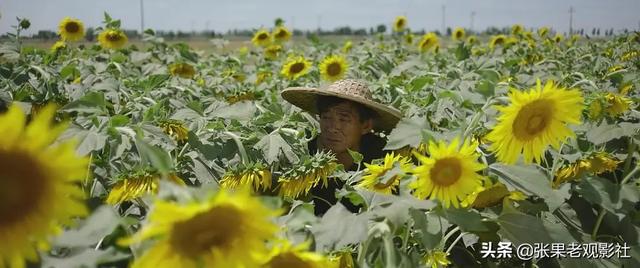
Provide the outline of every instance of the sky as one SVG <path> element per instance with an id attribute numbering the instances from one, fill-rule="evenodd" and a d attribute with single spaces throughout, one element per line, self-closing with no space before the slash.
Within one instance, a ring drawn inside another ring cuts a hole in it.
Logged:
<path id="1" fill-rule="evenodd" d="M 230 29 L 253 29 L 272 26 L 275 18 L 282 17 L 288 27 L 302 30 L 323 29 L 332 29 L 343 26 L 355 28 L 370 28 L 382 23 L 390 26 L 396 16 L 405 15 L 412 30 L 443 30 L 443 5 L 445 27 L 462 27 L 475 30 L 483 30 L 490 26 L 505 27 L 519 22 L 527 28 L 551 27 L 560 32 L 567 32 L 569 28 L 569 8 L 573 7 L 573 29 L 585 28 L 589 33 L 592 27 L 621 29 L 640 30 L 640 0 L 492 0 L 325 0 L 319 1 L 299 0 L 143 0 L 144 10 L 144 26 L 155 30 L 178 31 L 193 31 L 212 30 L 218 32 L 225 32 Z M 66 16 L 82 20 L 87 28 L 101 25 L 105 11 L 116 19 L 121 19 L 123 29 L 140 30 L 140 0 L 1 0 L 0 5 L 0 35 L 13 30 L 10 25 L 16 25 L 16 17 L 28 18 L 33 23 L 27 34 L 35 33 L 39 30 L 55 30 L 60 20 Z"/>

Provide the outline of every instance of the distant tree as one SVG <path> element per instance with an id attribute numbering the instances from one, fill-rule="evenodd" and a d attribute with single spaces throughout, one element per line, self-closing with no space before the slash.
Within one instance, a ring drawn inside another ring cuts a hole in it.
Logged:
<path id="1" fill-rule="evenodd" d="M 596 33 L 597 36 L 600 36 L 600 28 L 597 28 Z"/>
<path id="2" fill-rule="evenodd" d="M 373 35 L 375 32 L 374 33 L 374 29 L 375 28 L 371 27 L 369 29 L 369 35 Z"/>
<path id="3" fill-rule="evenodd" d="M 284 21 L 283 19 L 278 17 L 278 18 L 275 19 L 274 24 L 276 26 L 280 26 L 284 25 Z"/>
<path id="4" fill-rule="evenodd" d="M 596 28 L 593 28 L 592 31 L 592 35 L 595 36 L 596 34 Z"/>
<path id="5" fill-rule="evenodd" d="M 33 36 L 35 38 L 47 40 L 52 39 L 57 37 L 57 35 L 55 32 L 47 30 L 39 30 L 37 34 Z"/>
<path id="6" fill-rule="evenodd" d="M 447 36 L 451 36 L 452 35 L 452 31 L 451 27 L 447 27 L 446 32 Z"/>
<path id="7" fill-rule="evenodd" d="M 385 33 L 387 29 L 387 26 L 383 24 L 379 24 L 376 29 L 376 32 L 379 33 Z"/>
<path id="8" fill-rule="evenodd" d="M 86 40 L 90 41 L 94 41 L 95 37 L 95 29 L 92 27 L 88 27 L 85 32 L 85 36 Z"/>
<path id="9" fill-rule="evenodd" d="M 366 28 L 362 28 L 358 29 L 357 28 L 354 32 L 353 30 L 353 34 L 359 36 L 363 36 L 367 35 L 367 31 Z"/>

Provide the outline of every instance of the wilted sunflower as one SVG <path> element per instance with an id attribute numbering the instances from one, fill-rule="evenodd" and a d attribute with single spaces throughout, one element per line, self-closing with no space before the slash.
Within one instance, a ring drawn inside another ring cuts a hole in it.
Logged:
<path id="1" fill-rule="evenodd" d="M 522 34 L 522 33 L 524 29 L 522 25 L 518 24 L 513 24 L 511 28 L 511 34 L 516 35 L 516 36 Z"/>
<path id="2" fill-rule="evenodd" d="M 624 95 L 628 95 L 632 90 L 634 86 L 634 84 L 629 82 L 627 83 L 625 83 L 620 86 L 618 92 L 619 90 L 619 94 Z"/>
<path id="3" fill-rule="evenodd" d="M 343 53 L 348 53 L 352 48 L 352 42 L 349 40 L 345 42 L 342 48 Z"/>
<path id="4" fill-rule="evenodd" d="M 448 253 L 444 252 L 441 250 L 431 250 L 423 256 L 423 260 L 425 263 L 427 267 L 436 268 L 440 266 L 446 267 L 448 265 L 452 263 L 447 259 Z"/>
<path id="5" fill-rule="evenodd" d="M 267 190 L 271 188 L 272 180 L 272 176 L 270 170 L 264 167 L 261 163 L 247 165 L 246 167 L 239 167 L 227 171 L 220 181 L 220 185 L 224 188 L 233 189 L 242 186 L 251 186 L 256 193 L 262 189 Z"/>
<path id="6" fill-rule="evenodd" d="M 288 60 L 283 66 L 281 70 L 281 74 L 285 77 L 291 80 L 295 80 L 309 72 L 310 66 L 311 68 L 311 63 L 302 56 L 296 56 L 298 57 L 293 57 Z"/>
<path id="7" fill-rule="evenodd" d="M 269 32 L 265 29 L 259 29 L 254 35 L 251 41 L 256 46 L 266 47 L 267 46 L 271 43 L 271 36 Z"/>
<path id="8" fill-rule="evenodd" d="M 542 27 L 540 28 L 539 28 L 537 32 L 538 32 L 538 36 L 542 38 L 546 37 L 546 36 L 549 32 L 549 28 L 547 27 Z"/>
<path id="9" fill-rule="evenodd" d="M 272 34 L 273 37 L 275 41 L 280 42 L 284 42 L 289 41 L 292 35 L 291 33 L 286 27 L 282 26 L 279 26 L 275 28 Z"/>
<path id="10" fill-rule="evenodd" d="M 283 46 L 274 44 L 267 47 L 264 51 L 265 58 L 272 60 L 276 59 L 278 55 L 282 50 L 282 47 Z"/>
<path id="11" fill-rule="evenodd" d="M 397 32 L 402 32 L 406 28 L 407 22 L 407 17 L 405 16 L 397 16 L 394 21 L 393 28 L 394 31 Z"/>
<path id="12" fill-rule="evenodd" d="M 344 57 L 337 55 L 327 56 L 320 64 L 319 67 L 322 78 L 329 81 L 335 81 L 340 79 L 344 77 L 348 69 L 348 65 L 346 60 Z"/>
<path id="13" fill-rule="evenodd" d="M 85 193 L 77 186 L 86 178 L 89 159 L 85 157 L 79 157 L 75 152 L 75 142 L 69 141 L 53 144 L 61 133 L 67 128 L 67 124 L 51 125 L 56 110 L 53 105 L 47 105 L 26 125 L 27 117 L 18 104 L 12 104 L 5 113 L 0 115 L 0 132 L 3 136 L 0 140 L 0 242 L 0 267 L 25 267 L 25 260 L 38 261 L 38 250 L 48 250 L 48 240 L 61 232 L 63 225 L 69 224 L 73 218 L 88 215 L 83 200 Z"/>
<path id="14" fill-rule="evenodd" d="M 58 41 L 57 41 L 52 45 L 50 49 L 52 53 L 54 53 L 58 51 L 66 48 L 67 46 L 66 42 L 61 40 L 60 40 Z"/>
<path id="15" fill-rule="evenodd" d="M 543 88 L 538 78 L 536 87 L 527 92 L 522 92 L 514 89 L 509 94 L 511 105 L 498 107 L 501 114 L 498 118 L 498 123 L 491 132 L 487 135 L 487 139 L 493 142 L 490 148 L 491 151 L 495 152 L 499 161 L 509 164 L 515 163 L 519 155 L 524 151 L 524 163 L 530 163 L 534 160 L 539 163 L 549 143 L 558 150 L 561 143 L 567 138 L 576 135 L 565 125 L 569 124 L 581 124 L 581 114 L 584 107 L 584 101 L 580 91 L 576 89 L 559 88 L 550 79 Z"/>
<path id="16" fill-rule="evenodd" d="M 227 103 L 232 104 L 243 101 L 252 101 L 257 99 L 257 98 L 256 94 L 252 91 L 242 91 L 240 92 L 225 96 L 225 101 L 226 99 Z"/>
<path id="17" fill-rule="evenodd" d="M 484 177 L 482 187 L 479 187 L 463 201 L 460 203 L 464 207 L 472 207 L 478 209 L 494 206 L 500 204 L 504 198 L 508 198 L 512 200 L 523 200 L 527 198 L 522 192 L 518 191 L 509 191 L 505 185 L 500 182 L 493 183 L 489 178 Z"/>
<path id="18" fill-rule="evenodd" d="M 632 100 L 624 96 L 617 94 L 609 92 L 604 97 L 608 105 L 605 110 L 610 116 L 615 117 L 624 113 L 627 111 L 632 103 Z"/>
<path id="19" fill-rule="evenodd" d="M 118 49 L 124 47 L 128 41 L 128 38 L 125 33 L 118 29 L 104 29 L 98 36 L 98 40 L 102 47 L 112 49 Z"/>
<path id="20" fill-rule="evenodd" d="M 464 28 L 458 27 L 456 27 L 453 32 L 452 35 L 452 39 L 455 41 L 460 41 L 464 39 L 466 35 Z"/>
<path id="21" fill-rule="evenodd" d="M 152 239 L 156 240 L 154 245 L 141 256 L 134 261 L 132 268 L 143 267 L 256 267 L 265 261 L 260 257 L 268 253 L 264 242 L 273 237 L 278 228 L 271 220 L 279 213 L 264 206 L 258 198 L 252 197 L 247 189 L 230 193 L 222 188 L 211 198 L 205 201 L 186 204 L 179 204 L 162 200 L 157 200 L 148 217 L 148 223 L 137 233 L 130 238 L 120 242 L 120 244 L 130 244 Z"/>
<path id="22" fill-rule="evenodd" d="M 69 41 L 71 42 L 81 40 L 85 35 L 85 31 L 83 23 L 79 20 L 68 17 L 65 17 L 60 23 L 58 29 L 58 33 L 63 41 Z"/>
<path id="23" fill-rule="evenodd" d="M 559 188 L 560 185 L 566 182 L 577 180 L 587 173 L 591 173 L 597 175 L 607 172 L 613 172 L 621 162 L 610 154 L 609 153 L 600 151 L 592 154 L 588 158 L 578 160 L 574 163 L 568 165 L 561 168 L 556 172 L 553 182 L 553 188 Z"/>
<path id="24" fill-rule="evenodd" d="M 316 268 L 335 267 L 335 265 L 328 260 L 325 256 L 312 252 L 308 251 L 309 246 L 308 242 L 294 246 L 288 241 L 282 241 L 273 247 L 269 255 L 264 259 L 268 260 L 260 267 L 265 268 L 275 268 L 292 267 Z"/>
<path id="25" fill-rule="evenodd" d="M 444 207 L 448 208 L 452 205 L 457 208 L 460 207 L 460 202 L 480 186 L 482 176 L 476 173 L 487 167 L 477 161 L 479 155 L 476 151 L 478 144 L 474 142 L 465 141 L 461 146 L 458 137 L 448 145 L 441 141 L 436 144 L 430 140 L 428 148 L 429 157 L 413 152 L 421 164 L 412 171 L 417 176 L 417 180 L 411 183 L 409 187 L 414 190 L 413 195 L 420 199 L 437 199 L 441 201 Z"/>
<path id="26" fill-rule="evenodd" d="M 504 35 L 501 34 L 499 35 L 492 36 L 489 45 L 490 49 L 493 50 L 498 46 L 503 46 L 505 45 L 507 41 L 507 37 Z"/>
<path id="27" fill-rule="evenodd" d="M 387 153 L 381 165 L 371 164 L 365 163 L 366 169 L 359 186 L 379 193 L 390 194 L 397 188 L 400 183 L 400 180 L 406 172 L 409 172 L 411 167 L 410 159 L 400 156 L 393 153 Z M 396 166 L 400 169 L 398 174 L 386 174 L 393 170 Z"/>
<path id="28" fill-rule="evenodd" d="M 177 76 L 182 78 L 189 79 L 193 78 L 196 73 L 195 68 L 191 65 L 187 63 L 175 63 L 170 65 L 170 74 L 174 76 Z"/>
<path id="29" fill-rule="evenodd" d="M 320 152 L 315 155 L 305 159 L 296 167 L 285 172 L 278 180 L 280 189 L 279 193 L 281 196 L 294 199 L 304 194 L 307 194 L 311 188 L 317 186 L 321 181 L 324 188 L 328 185 L 328 176 L 332 174 L 337 169 L 338 165 L 334 156 L 328 153 Z"/>
<path id="30" fill-rule="evenodd" d="M 430 49 L 434 48 L 439 45 L 439 40 L 436 34 L 434 33 L 429 33 L 424 35 L 418 45 L 418 49 L 419 48 L 421 52 L 425 52 L 430 50 Z"/>
<path id="31" fill-rule="evenodd" d="M 171 136 L 175 141 L 180 142 L 185 142 L 188 138 L 188 130 L 181 121 L 170 119 L 168 120 L 163 120 L 159 122 L 159 125 L 167 135 Z"/>
<path id="32" fill-rule="evenodd" d="M 621 57 L 621 61 L 629 61 L 633 59 L 638 58 L 640 56 L 640 52 L 636 50 L 632 51 L 631 51 L 624 53 Z"/>
<path id="33" fill-rule="evenodd" d="M 161 174 L 155 171 L 137 171 L 130 174 L 122 175 L 119 178 L 112 187 L 106 200 L 106 204 L 118 204 L 126 201 L 130 201 L 148 194 L 157 194 L 162 176 Z M 169 173 L 166 178 L 169 181 L 179 185 L 185 185 L 184 181 L 178 177 L 175 173 Z"/>

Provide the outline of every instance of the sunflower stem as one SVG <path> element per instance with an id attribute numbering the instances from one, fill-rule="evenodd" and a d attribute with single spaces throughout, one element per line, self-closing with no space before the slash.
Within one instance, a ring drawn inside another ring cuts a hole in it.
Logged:
<path id="1" fill-rule="evenodd" d="M 549 175 L 550 181 L 552 181 L 553 182 L 559 163 L 561 160 L 561 159 L 560 155 L 564 146 L 564 143 L 561 143 L 560 147 L 558 150 L 558 155 L 554 160 L 551 168 L 551 172 Z"/>
<path id="2" fill-rule="evenodd" d="M 445 253 L 447 253 L 448 254 L 459 241 L 459 240 L 463 238 L 463 236 L 467 234 L 466 232 L 461 232 L 460 236 L 459 234 L 458 236 L 453 242 L 447 249 Z"/>
<path id="3" fill-rule="evenodd" d="M 623 179 L 620 184 L 623 185 L 627 183 L 631 178 L 635 176 L 636 172 L 637 174 L 639 170 L 640 172 L 640 165 L 636 165 L 636 167 L 626 175 Z"/>
<path id="4" fill-rule="evenodd" d="M 597 220 L 591 235 L 592 240 L 595 240 L 599 229 L 604 217 L 606 213 L 606 210 L 603 208 L 601 208 L 599 212 Z"/>
<path id="5" fill-rule="evenodd" d="M 229 131 L 224 131 L 223 133 L 227 135 L 233 139 L 237 146 L 242 160 L 243 165 L 244 164 L 248 164 L 249 162 L 248 156 L 246 152 L 245 148 L 240 140 L 240 137 L 237 135 Z"/>
<path id="6" fill-rule="evenodd" d="M 635 150 L 636 145 L 633 140 L 633 137 L 629 137 L 629 144 L 627 152 L 627 155 L 624 166 L 624 173 L 622 174 L 628 175 L 631 167 L 631 164 Z M 623 184 L 625 183 L 620 183 Z"/>
<path id="7" fill-rule="evenodd" d="M 366 253 L 368 249 L 369 245 L 371 241 L 371 237 L 369 237 L 365 242 L 365 243 L 360 245 L 358 255 L 357 261 L 358 263 L 358 267 L 366 267 L 365 265 L 366 257 Z"/>
<path id="8" fill-rule="evenodd" d="M 461 227 L 457 226 L 455 227 L 445 235 L 441 242 L 442 246 L 443 249 L 444 247 L 444 245 L 449 238 L 456 232 L 460 230 L 460 228 Z"/>
<path id="9" fill-rule="evenodd" d="M 463 138 L 466 140 L 471 133 L 473 129 L 478 123 L 480 118 L 484 113 L 485 109 L 486 109 L 493 103 L 493 99 L 494 98 L 490 97 L 480 110 L 475 114 L 470 123 L 465 130 L 463 134 Z"/>

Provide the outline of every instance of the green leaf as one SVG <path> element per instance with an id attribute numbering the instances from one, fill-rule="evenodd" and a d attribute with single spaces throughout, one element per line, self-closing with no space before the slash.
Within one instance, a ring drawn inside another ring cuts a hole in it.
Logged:
<path id="1" fill-rule="evenodd" d="M 598 177 L 593 177 L 589 176 L 580 181 L 577 187 L 577 191 L 587 200 L 591 203 L 599 205 L 612 212 L 616 212 L 623 208 L 623 203 L 628 202 L 634 204 L 640 200 L 640 195 L 637 188 L 630 184 L 620 185 Z M 630 211 L 622 211 L 626 213 Z"/>
<path id="2" fill-rule="evenodd" d="M 69 77 L 72 78 L 80 76 L 80 72 L 77 68 L 75 64 L 68 64 L 60 70 L 60 77 L 64 79 L 65 78 Z"/>
<path id="3" fill-rule="evenodd" d="M 163 86 L 167 80 L 169 80 L 170 76 L 165 74 L 155 74 L 157 75 L 152 75 L 145 79 L 141 84 L 144 90 L 148 92 L 154 89 L 156 89 Z"/>
<path id="4" fill-rule="evenodd" d="M 434 213 L 426 213 L 423 211 L 415 209 L 409 209 L 409 213 L 414 222 L 415 236 L 421 241 L 423 246 L 428 249 L 432 249 L 438 246 L 443 238 L 443 231 L 447 229 L 449 225 L 447 221 Z"/>
<path id="5" fill-rule="evenodd" d="M 501 215 L 496 219 L 501 228 L 499 232 L 503 237 L 508 239 L 512 242 L 517 245 L 524 243 L 546 243 L 548 244 L 553 242 L 548 232 L 540 219 L 527 214 L 510 212 Z"/>
<path id="6" fill-rule="evenodd" d="M 486 232 L 490 230 L 483 223 L 483 217 L 478 213 L 470 210 L 464 209 L 445 209 L 440 212 L 449 222 L 458 225 L 463 231 L 474 232 Z"/>
<path id="7" fill-rule="evenodd" d="M 97 113 L 106 112 L 107 102 L 102 92 L 89 92 L 79 100 L 71 102 L 64 106 L 60 110 L 67 112 L 92 113 Z"/>
<path id="8" fill-rule="evenodd" d="M 264 137 L 253 147 L 262 151 L 265 159 L 269 164 L 278 161 L 280 153 L 285 153 L 290 162 L 294 163 L 297 158 L 294 153 L 290 145 L 283 139 L 279 133 L 274 132 Z M 295 156 L 296 159 L 289 159 L 289 158 Z"/>
<path id="9" fill-rule="evenodd" d="M 53 245 L 61 247 L 66 247 L 89 246 L 97 244 L 102 238 L 110 234 L 118 226 L 121 219 L 111 206 L 103 206 L 99 207 L 92 213 L 90 217 L 82 222 L 79 228 L 65 231 L 62 235 L 55 239 Z"/>
<path id="10" fill-rule="evenodd" d="M 354 164 L 358 164 L 362 162 L 363 158 L 363 155 L 360 153 L 359 152 L 348 149 L 348 152 L 352 158 L 354 162 Z"/>
<path id="11" fill-rule="evenodd" d="M 151 145 L 146 142 L 139 137 L 136 137 L 135 144 L 139 154 L 141 158 L 141 163 L 148 163 L 152 166 L 156 168 L 162 173 L 166 174 L 173 169 L 173 162 L 171 158 L 167 152 L 157 147 Z"/>
<path id="12" fill-rule="evenodd" d="M 350 212 L 340 203 L 338 203 L 330 208 L 321 219 L 319 223 L 312 226 L 311 231 L 314 235 L 316 239 L 316 249 L 321 251 L 326 250 L 339 249 L 349 244 L 355 244 L 364 241 L 367 237 L 367 232 L 368 214 L 361 214 L 357 215 Z"/>
<path id="13" fill-rule="evenodd" d="M 590 128 L 586 133 L 587 139 L 595 145 L 599 145 L 608 141 L 622 137 L 626 135 L 627 133 L 624 128 L 614 124 L 608 124 L 604 123 L 594 128 Z"/>
<path id="14" fill-rule="evenodd" d="M 482 95 L 486 98 L 488 98 L 495 95 L 495 85 L 493 82 L 486 80 L 480 80 L 476 85 L 476 92 L 480 93 Z"/>
<path id="15" fill-rule="evenodd" d="M 554 211 L 556 209 L 569 198 L 569 185 L 564 185 L 559 189 L 552 189 L 551 183 L 546 174 L 543 173 L 534 166 L 532 165 L 525 166 L 519 165 L 506 165 L 498 163 L 490 164 L 490 172 L 496 174 L 502 182 L 515 188 L 529 195 L 534 194 L 544 199 L 548 206 L 550 211 Z"/>
<path id="16" fill-rule="evenodd" d="M 407 145 L 414 147 L 418 146 L 422 139 L 422 130 L 428 128 L 427 120 L 423 117 L 416 116 L 409 118 L 403 118 L 398 124 L 395 129 L 393 129 L 389 136 L 389 138 L 384 150 L 394 150 L 399 149 Z"/>

